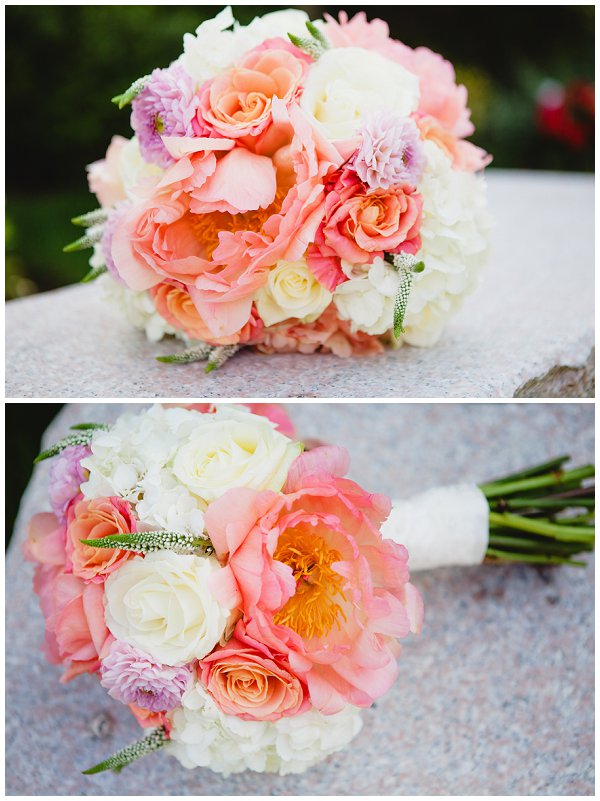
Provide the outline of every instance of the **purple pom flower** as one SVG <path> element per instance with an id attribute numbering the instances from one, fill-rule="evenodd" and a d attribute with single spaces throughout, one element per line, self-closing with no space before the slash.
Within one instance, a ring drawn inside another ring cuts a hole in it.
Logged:
<path id="1" fill-rule="evenodd" d="M 131 125 L 138 138 L 142 155 L 145 160 L 163 167 L 169 167 L 174 161 L 161 140 L 161 136 L 193 136 L 192 121 L 198 107 L 199 101 L 192 78 L 180 66 L 173 66 L 166 69 L 155 69 L 141 92 L 132 102 Z"/>
<path id="2" fill-rule="evenodd" d="M 60 521 L 64 523 L 66 510 L 70 501 L 78 495 L 81 483 L 87 479 L 87 472 L 80 465 L 81 460 L 91 453 L 90 449 L 82 444 L 65 448 L 53 461 L 50 469 L 49 488 L 50 503 L 53 511 Z"/>
<path id="3" fill-rule="evenodd" d="M 178 706 L 187 687 L 191 674 L 189 667 L 174 667 L 153 663 L 149 656 L 126 643 L 122 641 L 113 641 L 108 656 L 103 660 L 101 670 L 101 683 L 108 691 L 110 696 L 127 704 L 135 704 L 139 707 L 155 712 L 168 711 Z"/>
<path id="4" fill-rule="evenodd" d="M 354 160 L 354 169 L 361 180 L 372 189 L 386 189 L 390 186 L 407 183 L 414 187 L 422 177 L 425 161 L 418 128 L 413 119 L 404 117 L 396 112 L 384 110 L 375 113 L 365 122 L 359 132 L 362 136 L 362 141 Z"/>

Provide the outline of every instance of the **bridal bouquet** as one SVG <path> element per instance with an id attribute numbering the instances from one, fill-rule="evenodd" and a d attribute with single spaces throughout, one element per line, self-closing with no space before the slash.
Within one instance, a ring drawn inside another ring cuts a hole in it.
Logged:
<path id="1" fill-rule="evenodd" d="M 265 353 L 325 351 L 345 356 L 380 352 L 386 346 L 435 344 L 446 321 L 474 287 L 487 256 L 489 223 L 481 171 L 492 158 L 465 139 L 473 133 L 465 86 L 456 84 L 453 65 L 425 47 L 413 49 L 391 38 L 386 23 L 359 15 L 311 22 L 302 10 L 277 11 L 239 26 L 228 7 L 184 37 L 184 51 L 176 61 L 141 78 L 113 100 L 122 108 L 131 105 L 132 139 L 114 136 L 104 159 L 88 166 L 89 184 L 101 207 L 72 221 L 87 228 L 86 234 L 64 250 L 94 247 L 87 281 L 100 275 L 121 316 L 145 332 L 153 342 L 171 334 L 185 342 L 185 351 L 160 359 L 177 363 L 208 360 L 208 371 L 219 366 L 237 350 L 250 345 Z"/>
<path id="2" fill-rule="evenodd" d="M 350 461 L 346 450 L 328 444 L 304 450 L 282 408 L 255 403 L 249 407 L 196 405 L 185 408 L 155 406 L 140 413 L 126 413 L 111 425 L 84 423 L 37 459 L 56 457 L 50 471 L 49 498 L 52 511 L 35 515 L 30 525 L 25 557 L 36 563 L 34 584 L 46 622 L 45 655 L 50 662 L 64 666 L 62 681 L 93 672 L 112 698 L 127 704 L 141 725 L 152 730 L 142 739 L 85 772 L 116 770 L 161 747 L 189 768 L 204 766 L 226 775 L 245 770 L 299 773 L 348 745 L 361 729 L 361 711 L 389 691 L 398 673 L 399 639 L 420 630 L 424 610 L 418 590 L 409 581 L 409 569 L 498 561 L 581 564 L 574 555 L 594 548 L 592 465 L 568 471 L 562 458 L 478 487 L 466 485 L 434 489 L 409 500 L 395 501 L 366 491 L 345 477 Z"/>

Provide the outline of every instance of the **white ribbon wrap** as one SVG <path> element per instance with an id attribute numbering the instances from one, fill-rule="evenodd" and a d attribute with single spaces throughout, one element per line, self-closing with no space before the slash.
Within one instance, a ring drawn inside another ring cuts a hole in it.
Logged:
<path id="1" fill-rule="evenodd" d="M 432 489 L 406 500 L 395 500 L 389 517 L 382 527 L 383 536 L 405 546 L 409 554 L 408 566 L 411 571 L 426 570 L 440 567 L 478 565 L 483 562 L 488 545 L 489 531 L 489 505 L 484 495 L 476 485 L 463 484 Z"/>

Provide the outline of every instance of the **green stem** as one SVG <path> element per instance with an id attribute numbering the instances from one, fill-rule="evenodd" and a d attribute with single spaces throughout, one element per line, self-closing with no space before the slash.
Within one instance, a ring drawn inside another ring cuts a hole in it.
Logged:
<path id="1" fill-rule="evenodd" d="M 565 564 L 580 567 L 586 567 L 586 562 L 578 560 L 573 560 L 555 556 L 547 556 L 539 554 L 527 554 L 505 551 L 500 551 L 493 549 L 488 549 L 486 556 L 503 561 L 512 561 L 536 564 L 558 565 Z"/>
<path id="2" fill-rule="evenodd" d="M 480 489 L 488 499 L 500 497 L 518 493 L 519 492 L 548 487 L 570 482 L 581 481 L 586 478 L 592 477 L 595 473 L 595 469 L 593 465 L 589 465 L 569 471 L 561 471 L 539 476 L 532 477 L 509 482 L 497 482 L 480 485 Z"/>
<path id="3" fill-rule="evenodd" d="M 545 520 L 533 519 L 509 513 L 502 513 L 490 512 L 489 518 L 491 526 L 500 526 L 537 534 L 555 539 L 569 541 L 569 540 L 594 541 L 595 527 L 560 525 Z"/>

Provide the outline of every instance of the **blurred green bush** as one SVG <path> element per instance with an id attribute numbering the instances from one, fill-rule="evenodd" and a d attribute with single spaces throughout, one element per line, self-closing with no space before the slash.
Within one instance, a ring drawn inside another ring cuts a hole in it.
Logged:
<path id="1" fill-rule="evenodd" d="M 172 61 L 181 51 L 182 35 L 219 11 L 222 6 L 9 6 L 6 10 L 6 112 L 7 260 L 6 293 L 9 298 L 78 281 L 86 270 L 86 255 L 62 255 L 61 247 L 77 235 L 69 222 L 70 217 L 94 205 L 87 192 L 84 166 L 102 156 L 113 133 L 130 134 L 127 111 L 120 112 L 109 101 L 135 78 Z M 412 46 L 426 45 L 442 53 L 456 65 L 459 78 L 467 86 L 477 131 L 474 141 L 494 154 L 496 167 L 593 170 L 593 140 L 582 150 L 541 133 L 536 118 L 536 95 L 547 78 L 563 84 L 576 79 L 594 80 L 594 6 L 435 6 L 368 6 L 367 16 L 387 19 L 393 36 Z M 253 16 L 285 6 L 233 7 L 238 20 L 247 23 Z M 302 6 L 315 19 L 327 11 L 336 16 L 342 6 Z M 360 8 L 349 6 L 350 15 Z"/>

